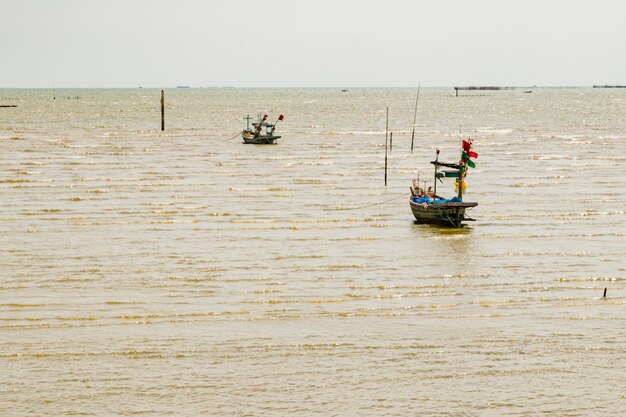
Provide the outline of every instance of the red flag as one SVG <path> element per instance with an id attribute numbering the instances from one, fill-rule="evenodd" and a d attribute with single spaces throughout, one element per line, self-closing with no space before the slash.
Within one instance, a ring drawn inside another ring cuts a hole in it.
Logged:
<path id="1" fill-rule="evenodd" d="M 266 113 L 263 117 L 262 121 L 264 121 L 269 117 Z"/>
<path id="2" fill-rule="evenodd" d="M 478 154 L 476 152 L 470 151 L 469 150 L 468 155 L 469 157 L 476 158 L 478 157 Z"/>
<path id="3" fill-rule="evenodd" d="M 467 152 L 471 151 L 470 150 L 471 144 L 471 140 L 468 141 L 462 140 L 462 148 Z"/>
<path id="4" fill-rule="evenodd" d="M 284 120 L 284 116 L 281 114 L 278 119 L 279 120 L 281 121 Z"/>

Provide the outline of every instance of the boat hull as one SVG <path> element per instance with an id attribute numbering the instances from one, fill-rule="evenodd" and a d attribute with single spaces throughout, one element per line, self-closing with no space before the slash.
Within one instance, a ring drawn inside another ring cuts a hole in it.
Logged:
<path id="1" fill-rule="evenodd" d="M 458 228 L 463 227 L 463 222 L 475 220 L 465 216 L 465 210 L 477 206 L 477 202 L 456 202 L 425 204 L 418 204 L 409 199 L 411 209 L 415 218 L 418 223 L 436 224 Z"/>
<path id="2" fill-rule="evenodd" d="M 247 134 L 242 134 L 243 142 L 246 144 L 275 144 L 277 139 L 281 138 L 281 136 L 270 136 L 266 135 L 260 136 L 256 136 L 252 134 Z"/>

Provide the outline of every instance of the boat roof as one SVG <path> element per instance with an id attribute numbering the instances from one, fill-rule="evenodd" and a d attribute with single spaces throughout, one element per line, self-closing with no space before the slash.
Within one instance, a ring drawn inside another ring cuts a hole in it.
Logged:
<path id="1" fill-rule="evenodd" d="M 460 167 L 461 166 L 457 163 L 444 162 L 436 161 L 431 161 L 431 163 L 437 166 L 442 166 L 450 168 L 457 169 L 457 171 Z"/>

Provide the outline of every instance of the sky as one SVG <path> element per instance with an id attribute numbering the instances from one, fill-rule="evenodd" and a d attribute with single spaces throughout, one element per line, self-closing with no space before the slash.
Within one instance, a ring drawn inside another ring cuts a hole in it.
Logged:
<path id="1" fill-rule="evenodd" d="M 171 87 L 179 85 L 198 87 L 397 87 L 488 85 L 513 86 L 590 86 L 596 84 L 626 84 L 626 1 L 618 0 L 183 0 L 0 0 L 0 88 L 60 88 Z"/>

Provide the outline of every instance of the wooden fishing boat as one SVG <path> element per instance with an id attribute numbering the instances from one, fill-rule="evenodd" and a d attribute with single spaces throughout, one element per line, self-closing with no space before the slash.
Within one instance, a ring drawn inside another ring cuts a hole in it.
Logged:
<path id="1" fill-rule="evenodd" d="M 410 199 L 410 206 L 417 223 L 432 223 L 460 228 L 463 227 L 463 221 L 472 221 L 476 220 L 465 215 L 465 210 L 477 206 L 477 202 L 445 202 L 429 204 L 425 203 L 419 204 Z"/>
<path id="2" fill-rule="evenodd" d="M 459 228 L 463 226 L 463 222 L 476 220 L 466 215 L 466 210 L 477 206 L 478 202 L 466 202 L 462 200 L 463 192 L 467 186 L 465 182 L 468 167 L 475 167 L 474 163 L 469 157 L 478 157 L 477 153 L 471 151 L 471 140 L 462 141 L 462 151 L 460 163 L 439 162 L 439 150 L 436 151 L 436 160 L 431 162 L 434 166 L 434 191 L 425 191 L 414 181 L 411 191 L 410 206 L 417 223 L 431 223 Z M 437 182 L 443 178 L 456 178 L 457 196 L 450 199 L 444 199 L 437 195 L 436 190 Z M 440 168 L 449 168 L 446 170 L 440 170 Z"/>
<path id="3" fill-rule="evenodd" d="M 274 134 L 277 122 L 283 120 L 284 116 L 281 114 L 276 123 L 273 124 L 266 122 L 268 115 L 264 115 L 262 119 L 259 117 L 259 121 L 252 124 L 253 129 L 250 129 L 250 121 L 251 119 L 249 115 L 243 119 L 247 121 L 247 127 L 242 133 L 243 142 L 247 144 L 275 144 L 277 140 L 282 137 Z M 265 128 L 265 132 L 263 132 L 263 128 Z"/>

